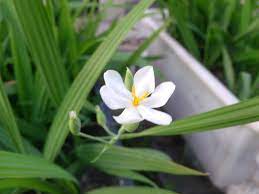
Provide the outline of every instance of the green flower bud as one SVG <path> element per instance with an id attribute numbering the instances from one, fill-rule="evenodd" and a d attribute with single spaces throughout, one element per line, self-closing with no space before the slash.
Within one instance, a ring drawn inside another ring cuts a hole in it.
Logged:
<path id="1" fill-rule="evenodd" d="M 138 128 L 139 124 L 140 123 L 135 123 L 131 124 L 123 125 L 123 126 L 127 132 L 133 132 Z"/>
<path id="2" fill-rule="evenodd" d="M 96 106 L 95 111 L 96 109 L 96 119 L 98 124 L 104 128 L 106 127 L 106 119 L 105 115 L 102 110 L 101 110 L 99 106 Z"/>
<path id="3" fill-rule="evenodd" d="M 74 135 L 78 135 L 80 133 L 81 129 L 81 122 L 77 115 L 75 111 L 70 111 L 69 114 L 69 128 L 70 132 Z"/>
<path id="4" fill-rule="evenodd" d="M 130 69 L 127 67 L 126 74 L 125 73 L 125 78 L 124 82 L 127 89 L 131 91 L 132 90 L 133 82 L 133 75 Z"/>
<path id="5" fill-rule="evenodd" d="M 127 66 L 126 75 L 125 73 L 125 78 L 124 82 L 127 89 L 131 91 L 133 86 L 133 75 L 130 69 Z M 123 125 L 124 129 L 128 132 L 133 132 L 138 128 L 139 124 L 140 123 L 133 123 L 135 124 L 131 124 Z"/>

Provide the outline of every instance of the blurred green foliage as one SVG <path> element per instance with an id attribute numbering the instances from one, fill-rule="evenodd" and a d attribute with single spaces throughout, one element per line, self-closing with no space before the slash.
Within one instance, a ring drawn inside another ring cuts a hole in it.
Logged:
<path id="1" fill-rule="evenodd" d="M 258 32 L 259 28 L 259 22 L 258 1 L 254 0 L 173 0 L 159 0 L 160 8 L 166 8 L 169 12 L 169 16 L 173 21 L 168 31 L 188 49 L 192 55 L 201 62 L 226 84 L 231 91 L 236 94 L 239 98 L 244 99 L 257 95 L 259 90 L 259 36 Z"/>

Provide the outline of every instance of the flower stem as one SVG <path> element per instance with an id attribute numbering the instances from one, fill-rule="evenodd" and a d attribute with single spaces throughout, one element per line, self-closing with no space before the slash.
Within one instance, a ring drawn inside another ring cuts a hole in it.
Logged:
<path id="1" fill-rule="evenodd" d="M 78 136 L 86 138 L 97 141 L 107 144 L 109 143 L 109 142 L 101 138 L 97 137 L 82 133 L 81 131 L 78 135 Z"/>
<path id="2" fill-rule="evenodd" d="M 110 147 L 111 146 L 114 144 L 119 140 L 121 136 L 125 131 L 125 130 L 124 126 L 121 126 L 119 130 L 117 135 L 111 138 L 109 142 L 105 145 L 101 151 L 91 162 L 92 163 L 96 162 Z"/>
<path id="3" fill-rule="evenodd" d="M 117 135 L 111 131 L 107 126 L 103 126 L 103 128 L 108 135 L 109 133 L 109 135 L 114 137 L 115 136 Z"/>

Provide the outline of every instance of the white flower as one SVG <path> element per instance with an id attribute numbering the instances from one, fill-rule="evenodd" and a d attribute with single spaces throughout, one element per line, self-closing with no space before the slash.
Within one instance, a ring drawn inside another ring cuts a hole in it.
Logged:
<path id="1" fill-rule="evenodd" d="M 172 119 L 170 115 L 166 113 L 153 109 L 158 108 L 164 106 L 168 100 L 175 90 L 175 86 L 173 82 L 164 82 L 159 85 L 155 88 L 155 80 L 153 68 L 152 66 L 145 66 L 136 72 L 134 76 L 132 91 L 129 91 L 125 86 L 122 78 L 118 72 L 113 70 L 109 70 L 104 73 L 104 77 L 105 85 L 101 87 L 100 92 L 102 98 L 105 103 L 109 108 L 113 110 L 120 109 L 125 109 L 119 116 L 113 116 L 117 123 L 123 124 L 127 124 L 138 123 L 144 119 L 156 124 L 161 125 L 167 125 L 171 123 Z"/>

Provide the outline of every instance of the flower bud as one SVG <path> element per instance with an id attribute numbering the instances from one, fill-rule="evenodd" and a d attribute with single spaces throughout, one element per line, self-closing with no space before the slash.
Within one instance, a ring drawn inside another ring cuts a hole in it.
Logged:
<path id="1" fill-rule="evenodd" d="M 43 5 L 46 6 L 47 4 L 47 0 L 42 0 Z"/>
<path id="2" fill-rule="evenodd" d="M 69 128 L 70 132 L 74 135 L 78 135 L 80 133 L 81 129 L 81 122 L 77 115 L 75 111 L 70 111 L 69 114 Z"/>
<path id="3" fill-rule="evenodd" d="M 131 91 L 133 84 L 133 75 L 130 69 L 127 67 L 126 74 L 125 73 L 125 78 L 124 82 L 127 89 Z"/>
<path id="4" fill-rule="evenodd" d="M 99 106 L 96 106 L 95 111 L 96 109 L 96 119 L 98 124 L 104 128 L 106 127 L 106 119 L 105 115 L 102 110 L 101 110 Z"/>
<path id="5" fill-rule="evenodd" d="M 132 124 L 127 124 L 123 125 L 123 126 L 127 132 L 133 132 L 138 128 L 139 124 L 140 123 L 134 123 Z"/>

